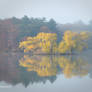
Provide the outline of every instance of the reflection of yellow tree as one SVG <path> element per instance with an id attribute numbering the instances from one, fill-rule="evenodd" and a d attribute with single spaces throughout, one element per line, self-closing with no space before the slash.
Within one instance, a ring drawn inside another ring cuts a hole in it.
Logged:
<path id="1" fill-rule="evenodd" d="M 21 66 L 26 68 L 28 72 L 29 71 L 33 71 L 38 72 L 36 73 L 40 76 L 44 76 L 42 77 L 47 76 L 55 76 L 58 72 L 62 71 L 62 73 L 66 76 L 64 77 L 70 78 L 74 76 L 84 76 L 88 74 L 88 66 L 89 64 L 81 59 L 81 58 L 76 59 L 69 56 L 67 57 L 61 56 L 55 57 L 57 56 L 48 57 L 50 56 L 37 56 L 33 57 L 35 56 L 31 57 L 33 56 L 30 57 L 26 55 L 24 55 L 24 57 L 20 59 L 19 63 L 20 65 Z"/>
<path id="2" fill-rule="evenodd" d="M 70 58 L 60 57 L 58 61 L 58 63 L 63 71 L 64 75 L 68 78 L 72 77 L 73 76 L 83 76 L 88 74 L 88 66 L 87 68 L 88 64 L 88 63 L 79 58 L 77 59 L 71 60 L 71 56 Z"/>
<path id="3" fill-rule="evenodd" d="M 30 58 L 30 57 L 25 55 L 24 58 L 23 57 L 20 61 L 20 66 L 28 68 L 27 69 L 27 71 L 33 71 L 38 72 L 36 73 L 40 76 L 49 76 L 56 75 L 57 71 L 55 62 L 53 65 L 52 62 L 50 59 L 50 58 L 44 56 L 41 58 L 42 57 L 38 58 L 40 57 L 34 58 Z"/>

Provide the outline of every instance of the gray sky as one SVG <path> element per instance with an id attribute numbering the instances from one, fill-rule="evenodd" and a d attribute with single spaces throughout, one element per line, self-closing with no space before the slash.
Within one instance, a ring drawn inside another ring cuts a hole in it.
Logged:
<path id="1" fill-rule="evenodd" d="M 30 17 L 45 17 L 49 19 L 50 18 L 54 18 L 57 22 L 62 23 L 64 23 L 71 22 L 71 23 L 79 20 L 83 20 L 86 23 L 90 20 L 92 19 L 92 0 L 0 0 L 0 18 L 8 18 L 14 16 L 18 17 L 19 18 L 25 16 L 23 15 L 28 15 Z"/>

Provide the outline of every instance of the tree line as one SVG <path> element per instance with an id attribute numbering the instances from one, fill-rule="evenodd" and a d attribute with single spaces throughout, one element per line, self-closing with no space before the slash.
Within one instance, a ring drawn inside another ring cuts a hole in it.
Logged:
<path id="1" fill-rule="evenodd" d="M 6 50 L 7 49 L 15 49 L 13 50 L 17 51 L 19 43 L 22 41 L 25 41 L 27 37 L 35 37 L 40 33 L 47 33 L 47 34 L 49 33 L 56 34 L 57 38 L 56 42 L 58 46 L 58 49 L 59 47 L 60 49 L 59 44 L 63 38 L 64 32 L 67 30 L 71 30 L 73 32 L 84 32 L 85 30 L 89 31 L 92 30 L 92 21 L 90 21 L 90 23 L 88 25 L 83 23 L 84 22 L 81 22 L 73 24 L 67 23 L 69 24 L 61 24 L 57 23 L 54 19 L 50 19 L 48 20 L 45 18 L 37 18 L 24 16 L 25 17 L 19 18 L 14 17 L 10 18 L 1 20 L 0 18 L 0 22 L 0 45 L 2 45 L 0 50 L 2 50 L 2 48 Z M 89 45 L 90 43 L 89 48 L 92 48 L 91 45 L 92 43 L 91 38 L 88 43 Z M 67 43 L 63 43 L 62 41 L 61 45 L 63 45 Z M 51 52 L 53 52 L 52 49 L 53 48 L 50 48 Z M 3 44 L 5 43 L 8 45 Z M 71 50 L 72 52 L 72 49 Z"/>

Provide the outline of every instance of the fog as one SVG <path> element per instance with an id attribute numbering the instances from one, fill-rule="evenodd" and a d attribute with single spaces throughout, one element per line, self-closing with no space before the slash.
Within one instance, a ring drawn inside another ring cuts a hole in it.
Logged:
<path id="1" fill-rule="evenodd" d="M 76 21 L 81 20 L 85 22 L 85 23 L 89 23 L 87 22 L 92 19 L 92 12 L 91 14 L 92 6 L 92 0 L 0 0 L 0 18 L 7 18 L 12 17 L 14 16 L 19 18 L 24 16 L 25 15 L 29 16 L 30 17 L 46 17 L 47 19 L 54 18 L 57 22 L 62 23 L 72 23 Z"/>

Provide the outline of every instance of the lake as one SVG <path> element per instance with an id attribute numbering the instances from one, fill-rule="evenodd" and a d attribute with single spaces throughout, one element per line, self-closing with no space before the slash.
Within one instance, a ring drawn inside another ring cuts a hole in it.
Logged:
<path id="1" fill-rule="evenodd" d="M 19 53 L 15 53 L 11 52 L 7 53 L 0 53 L 0 92 L 92 92 L 92 50 L 90 50 L 74 55 L 62 55 L 58 56 L 52 55 L 33 55 L 31 56 L 27 54 Z"/>

